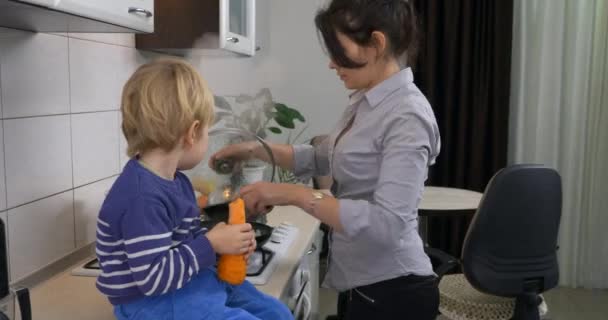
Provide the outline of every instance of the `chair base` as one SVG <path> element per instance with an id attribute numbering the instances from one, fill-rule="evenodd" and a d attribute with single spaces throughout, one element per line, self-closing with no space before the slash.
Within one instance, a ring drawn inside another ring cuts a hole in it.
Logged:
<path id="1" fill-rule="evenodd" d="M 517 305 L 517 299 L 500 297 L 486 294 L 477 290 L 469 284 L 464 275 L 445 275 L 439 285 L 440 293 L 440 303 L 439 310 L 442 315 L 452 320 L 481 320 L 492 319 L 496 320 L 523 319 L 538 319 L 547 314 L 547 308 L 541 297 L 534 294 L 524 298 L 520 298 L 519 308 Z M 534 309 L 535 317 L 530 318 L 526 317 L 530 311 L 527 304 L 521 302 L 534 301 Z"/>
<path id="2" fill-rule="evenodd" d="M 514 311 L 511 320 L 540 320 L 539 306 L 543 300 L 535 293 L 527 293 L 521 295 L 516 298 Z"/>

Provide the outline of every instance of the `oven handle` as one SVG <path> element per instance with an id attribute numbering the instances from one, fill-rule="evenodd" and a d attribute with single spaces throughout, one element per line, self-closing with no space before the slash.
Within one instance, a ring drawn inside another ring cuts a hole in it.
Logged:
<path id="1" fill-rule="evenodd" d="M 316 244 L 313 243 L 311 248 L 307 253 L 307 255 L 310 255 L 314 253 L 317 249 Z"/>
<path id="2" fill-rule="evenodd" d="M 301 288 L 299 293 L 295 301 L 296 301 L 296 306 L 299 303 L 302 296 L 309 282 L 308 280 L 306 281 L 305 281 Z"/>

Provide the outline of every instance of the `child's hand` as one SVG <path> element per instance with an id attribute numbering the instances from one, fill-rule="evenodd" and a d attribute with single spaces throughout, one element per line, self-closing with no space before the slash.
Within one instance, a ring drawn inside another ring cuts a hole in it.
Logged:
<path id="1" fill-rule="evenodd" d="M 257 242 L 254 237 L 252 241 L 248 251 L 245 255 L 245 260 L 248 260 L 251 255 L 255 250 L 257 246 Z"/>
<path id="2" fill-rule="evenodd" d="M 238 255 L 245 254 L 249 252 L 253 242 L 255 242 L 255 234 L 250 224 L 230 225 L 221 222 L 206 233 L 206 236 L 210 242 L 215 252 L 219 254 L 225 254 Z"/>

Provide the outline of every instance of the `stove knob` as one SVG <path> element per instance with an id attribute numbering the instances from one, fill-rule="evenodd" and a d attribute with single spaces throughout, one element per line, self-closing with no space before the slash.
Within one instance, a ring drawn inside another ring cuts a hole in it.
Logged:
<path id="1" fill-rule="evenodd" d="M 274 243 L 280 243 L 283 239 L 283 238 L 280 234 L 274 233 L 273 233 L 270 238 L 270 241 Z"/>

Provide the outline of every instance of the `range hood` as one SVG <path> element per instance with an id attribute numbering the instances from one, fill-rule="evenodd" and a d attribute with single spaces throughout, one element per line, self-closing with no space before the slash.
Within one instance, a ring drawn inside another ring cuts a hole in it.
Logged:
<path id="1" fill-rule="evenodd" d="M 49 1 L 39 0 L 28 2 L 13 0 L 0 0 L 0 27 L 39 32 L 63 32 L 86 33 L 140 33 L 153 32 L 154 24 L 153 11 L 153 4 L 150 10 L 143 9 L 138 6 L 129 6 L 129 3 L 134 4 L 146 3 L 144 1 L 124 1 L 124 8 L 120 7 L 114 12 L 105 9 L 104 4 L 107 0 L 92 1 L 88 0 L 74 1 L 76 0 L 59 1 L 53 0 Z"/>

